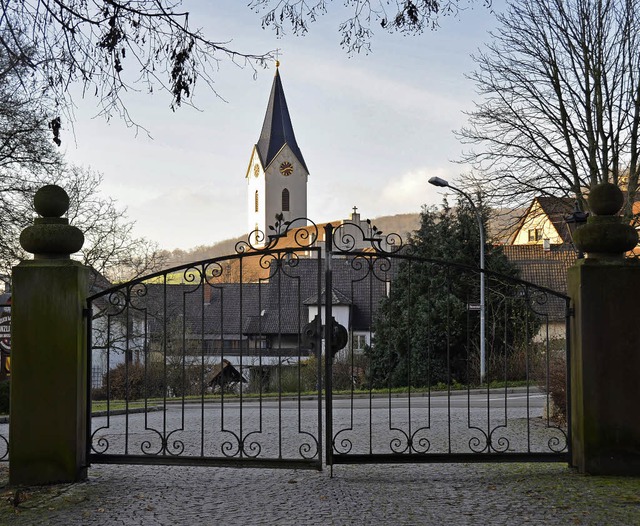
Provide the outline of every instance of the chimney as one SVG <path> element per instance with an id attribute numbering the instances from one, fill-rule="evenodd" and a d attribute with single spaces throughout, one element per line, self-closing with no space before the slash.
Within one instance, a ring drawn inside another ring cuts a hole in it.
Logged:
<path id="1" fill-rule="evenodd" d="M 361 214 L 357 213 L 357 208 L 355 205 L 353 208 L 353 211 L 351 215 L 351 221 L 356 224 L 359 225 L 360 223 L 360 215 Z"/>
<path id="2" fill-rule="evenodd" d="M 550 241 L 549 239 L 543 239 L 543 249 L 545 252 L 549 252 L 551 250 Z"/>

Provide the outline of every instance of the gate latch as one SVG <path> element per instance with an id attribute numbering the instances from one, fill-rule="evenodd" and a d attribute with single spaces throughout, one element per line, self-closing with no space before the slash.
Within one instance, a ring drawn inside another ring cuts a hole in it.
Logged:
<path id="1" fill-rule="evenodd" d="M 331 348 L 332 356 L 334 356 L 347 345 L 349 336 L 346 328 L 340 324 L 332 317 L 329 325 L 331 332 Z M 313 350 L 319 334 L 324 338 L 327 329 L 326 325 L 320 325 L 318 314 L 314 319 L 303 327 L 302 334 L 302 342 Z"/>

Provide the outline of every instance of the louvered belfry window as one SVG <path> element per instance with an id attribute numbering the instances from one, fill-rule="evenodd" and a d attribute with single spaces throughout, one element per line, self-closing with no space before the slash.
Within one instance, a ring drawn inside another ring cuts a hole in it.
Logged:
<path id="1" fill-rule="evenodd" d="M 290 195 L 289 191 L 286 187 L 282 192 L 282 211 L 290 211 Z"/>

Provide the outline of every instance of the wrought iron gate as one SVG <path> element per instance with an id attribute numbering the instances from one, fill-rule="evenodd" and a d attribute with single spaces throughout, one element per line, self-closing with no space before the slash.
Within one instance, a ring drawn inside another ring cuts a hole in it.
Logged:
<path id="1" fill-rule="evenodd" d="M 383 236 L 370 227 L 347 224 L 327 232 L 327 257 L 334 269 L 327 274 L 325 288 L 343 296 L 341 303 L 358 307 L 351 310 L 349 346 L 326 361 L 326 464 L 353 463 L 569 461 L 568 396 L 569 298 L 510 276 L 486 272 L 483 281 L 479 269 L 423 258 L 415 246 L 403 246 L 399 235 Z M 326 319 L 331 320 L 340 301 L 326 304 Z M 486 338 L 483 344 L 480 340 L 480 323 L 485 323 Z M 332 348 L 332 331 L 327 331 L 327 347 Z M 481 304 L 480 286 L 485 286 L 485 302 Z"/>
<path id="2" fill-rule="evenodd" d="M 265 239 L 256 231 L 247 242 L 238 243 L 233 256 L 197 262 L 141 278 L 106 290 L 89 298 L 91 364 L 89 374 L 94 410 L 88 442 L 90 463 L 143 463 L 289 467 L 322 469 L 322 407 L 320 378 L 320 344 L 303 338 L 306 314 L 321 295 L 321 250 L 313 244 L 318 236 L 309 237 L 312 229 L 298 229 L 288 238 L 289 224 L 279 224 L 273 234 Z M 101 400 L 104 406 L 102 414 L 94 411 Z"/>
<path id="3" fill-rule="evenodd" d="M 276 223 L 269 237 L 255 231 L 231 256 L 192 263 L 111 287 L 89 298 L 90 399 L 89 460 L 96 463 L 145 463 L 322 468 L 324 449 L 327 465 L 362 462 L 568 461 L 567 399 L 568 298 L 514 278 L 485 272 L 485 305 L 479 305 L 479 269 L 426 259 L 395 235 L 384 235 L 368 224 L 345 223 L 321 228 L 307 220 Z M 486 341 L 482 346 L 478 338 L 481 308 L 485 311 Z M 486 364 L 486 378 L 479 378 L 481 356 Z"/>

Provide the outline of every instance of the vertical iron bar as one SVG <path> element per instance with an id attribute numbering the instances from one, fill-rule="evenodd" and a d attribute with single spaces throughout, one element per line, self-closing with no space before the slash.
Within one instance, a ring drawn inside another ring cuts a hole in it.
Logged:
<path id="1" fill-rule="evenodd" d="M 111 317 L 110 313 L 107 317 L 107 330 L 105 346 L 106 352 L 106 361 L 107 399 L 107 428 L 110 428 L 111 414 L 110 410 L 111 404 L 111 378 L 110 369 L 111 358 L 110 354 L 111 348 Z M 145 415 L 146 418 L 146 412 Z"/>
<path id="2" fill-rule="evenodd" d="M 413 370 L 412 365 L 412 354 L 413 348 L 412 341 L 413 327 L 411 313 L 413 310 L 413 301 L 416 301 L 413 297 L 413 265 L 409 264 L 409 274 L 408 278 L 409 286 L 408 303 L 409 307 L 407 310 L 407 326 L 409 329 L 407 336 L 407 352 L 408 360 L 407 375 L 408 385 L 407 394 L 408 442 L 408 453 L 413 453 L 412 430 L 411 401 L 412 387 L 412 374 Z"/>
<path id="3" fill-rule="evenodd" d="M 282 278 L 284 271 L 282 266 L 284 263 L 282 258 L 284 254 L 280 253 L 278 256 L 277 269 L 278 274 L 277 285 L 277 295 L 278 319 L 278 365 L 277 369 L 278 375 L 278 458 L 282 460 L 282 444 L 283 440 L 282 429 L 282 406 L 283 402 L 282 393 L 282 363 L 283 359 L 282 342 L 283 335 L 282 328 L 282 314 L 283 310 L 282 299 Z"/>
<path id="4" fill-rule="evenodd" d="M 551 422 L 551 402 L 550 379 L 550 370 L 551 360 L 550 351 L 551 353 L 549 338 L 549 317 L 548 314 L 544 316 L 545 320 L 545 329 L 546 334 L 545 339 L 545 371 L 546 411 L 547 415 L 546 422 L 547 427 L 549 427 Z"/>
<path id="5" fill-rule="evenodd" d="M 508 329 L 507 331 L 509 316 L 509 301 L 505 297 L 504 306 L 504 341 L 503 346 L 505 359 L 504 360 L 504 397 L 505 401 L 504 414 L 504 423 L 506 427 L 508 424 L 508 412 L 507 408 L 508 400 L 508 384 L 507 380 L 508 376 L 507 362 L 508 346 Z M 497 370 L 497 363 L 496 368 Z M 515 327 L 514 330 L 515 333 Z"/>
<path id="6" fill-rule="evenodd" d="M 526 392 L 527 431 L 527 451 L 531 453 L 531 432 L 530 409 L 530 350 L 531 352 L 530 343 L 530 332 L 529 323 L 532 309 L 529 303 L 531 301 L 529 288 L 527 285 L 525 296 L 527 303 L 526 307 L 525 326 L 525 346 L 526 350 L 525 357 Z"/>
<path id="7" fill-rule="evenodd" d="M 428 388 L 427 392 L 428 400 L 427 404 L 428 410 L 427 424 L 429 429 L 431 429 L 431 404 L 432 382 L 432 361 L 431 361 L 433 350 L 432 325 L 431 327 L 432 316 L 429 311 L 427 317 L 427 381 Z M 426 295 L 426 302 L 428 310 L 432 308 L 431 303 L 431 289 L 433 282 L 432 278 L 428 280 Z M 432 271 L 433 264 L 429 263 L 427 269 L 430 274 L 434 274 Z"/>
<path id="8" fill-rule="evenodd" d="M 447 375 L 447 423 L 448 445 L 448 452 L 450 455 L 452 451 L 451 444 L 451 376 L 450 353 L 450 325 L 451 321 L 450 316 L 450 307 L 452 291 L 451 290 L 451 282 L 449 272 L 449 268 L 447 268 L 445 273 L 446 277 L 446 282 L 448 295 L 446 305 L 446 353 Z"/>
<path id="9" fill-rule="evenodd" d="M 168 346 L 167 319 L 167 275 L 164 275 L 163 286 L 163 375 L 164 379 L 163 388 L 163 423 L 162 446 L 162 455 L 167 455 L 167 402 L 168 372 L 167 368 Z"/>
<path id="10" fill-rule="evenodd" d="M 373 380 L 371 371 L 372 371 L 372 354 L 370 351 L 369 356 L 369 403 L 368 407 L 369 437 L 369 451 L 371 455 L 373 451 L 373 415 L 372 400 Z M 373 316 L 373 309 L 374 271 L 374 266 L 377 260 L 375 255 L 370 259 L 369 282 L 369 330 L 369 345 L 371 345 L 372 341 L 371 335 L 374 321 Z M 385 287 L 387 282 L 383 282 Z M 353 292 L 352 288 L 352 297 L 354 297 Z"/>
<path id="11" fill-rule="evenodd" d="M 201 354 L 200 373 L 200 395 L 201 413 L 200 430 L 201 434 L 200 455 L 204 458 L 205 432 L 205 341 L 204 337 L 205 319 L 205 304 L 206 296 L 205 287 L 209 287 L 206 276 L 206 267 L 204 264 L 203 266 L 201 298 L 200 319 L 200 350 Z M 211 296 L 209 294 L 209 302 Z"/>
<path id="12" fill-rule="evenodd" d="M 467 294 L 466 322 L 467 326 L 466 334 L 467 336 L 466 341 L 467 355 L 466 353 L 467 371 L 467 426 L 470 431 L 472 428 L 472 420 L 471 411 L 472 407 L 471 400 L 470 373 L 470 369 L 469 365 L 471 353 L 471 311 L 469 307 L 470 298 Z"/>
<path id="13" fill-rule="evenodd" d="M 332 317 L 332 303 L 331 299 L 332 291 L 332 265 L 333 243 L 333 227 L 330 223 L 325 226 L 325 302 L 324 333 L 325 375 L 325 408 L 326 420 L 325 424 L 326 432 L 326 463 L 333 468 L 333 428 L 332 385 L 332 355 L 331 351 L 332 343 L 332 333 L 331 329 Z"/>
<path id="14" fill-rule="evenodd" d="M 181 413 L 181 427 L 183 431 L 185 429 L 186 391 L 187 353 L 186 337 L 187 323 L 187 311 L 186 306 L 187 298 L 186 291 L 183 295 L 182 320 L 182 390 Z"/>
<path id="15" fill-rule="evenodd" d="M 240 313 L 238 321 L 239 355 L 239 370 L 241 378 L 239 386 L 239 437 L 244 450 L 244 443 L 245 439 L 244 432 L 244 405 L 242 379 L 244 378 L 243 363 L 243 331 L 244 309 L 243 311 L 244 301 L 243 299 L 244 295 L 243 268 L 240 261 L 239 270 L 239 309 Z M 229 276 L 229 282 L 232 282 L 231 276 Z M 229 267 L 229 271 L 231 274 L 230 265 Z"/>
<path id="16" fill-rule="evenodd" d="M 566 414 L 567 436 L 567 449 L 569 456 L 569 465 L 574 468 L 572 453 L 572 399 L 571 362 L 572 344 L 570 320 L 572 312 L 568 297 L 565 301 L 565 353 L 566 395 Z"/>
<path id="17" fill-rule="evenodd" d="M 130 363 L 129 356 L 129 342 L 130 338 L 129 329 L 129 323 L 130 297 L 131 289 L 129 289 L 129 294 L 127 294 L 127 304 L 125 308 L 125 353 L 125 376 L 126 380 L 125 395 L 125 454 L 128 454 L 129 440 L 129 409 L 130 391 L 129 387 L 130 383 L 129 373 L 130 373 L 129 367 Z"/>
<path id="18" fill-rule="evenodd" d="M 316 380 L 317 411 L 318 425 L 317 429 L 318 435 L 318 456 L 319 468 L 322 469 L 323 453 L 323 441 L 322 410 L 323 406 L 322 393 L 323 386 L 322 385 L 322 336 L 321 332 L 322 322 L 322 310 L 320 301 L 321 297 L 322 273 L 322 268 L 323 256 L 321 248 L 317 253 L 317 265 L 316 288 L 316 292 L 319 303 L 317 309 L 315 333 L 316 337 L 315 346 L 316 372 Z"/>
<path id="19" fill-rule="evenodd" d="M 490 389 L 490 379 L 487 374 L 486 365 L 487 358 L 486 355 L 486 334 L 485 330 L 486 326 L 486 318 L 485 289 L 486 285 L 485 283 L 484 268 L 480 269 L 481 275 L 481 313 L 481 343 L 481 384 L 486 383 L 487 403 L 487 437 L 488 441 L 487 446 L 487 453 L 490 453 L 493 446 L 492 442 L 491 415 L 490 400 L 491 402 Z M 484 242 L 481 246 L 484 247 Z"/>
<path id="20" fill-rule="evenodd" d="M 91 439 L 92 421 L 92 353 L 93 349 L 92 318 L 92 302 L 88 299 L 86 310 L 86 372 L 87 376 L 86 401 L 86 433 L 85 456 L 85 462 L 86 468 L 90 466 Z"/>
<path id="21" fill-rule="evenodd" d="M 220 423 L 221 437 L 225 435 L 221 434 L 226 432 L 225 425 L 225 404 L 224 381 L 224 353 L 225 331 L 224 319 L 225 303 L 225 299 L 224 288 L 220 288 Z M 238 447 L 239 449 L 238 454 L 239 458 L 242 458 L 241 436 L 239 439 Z"/>

